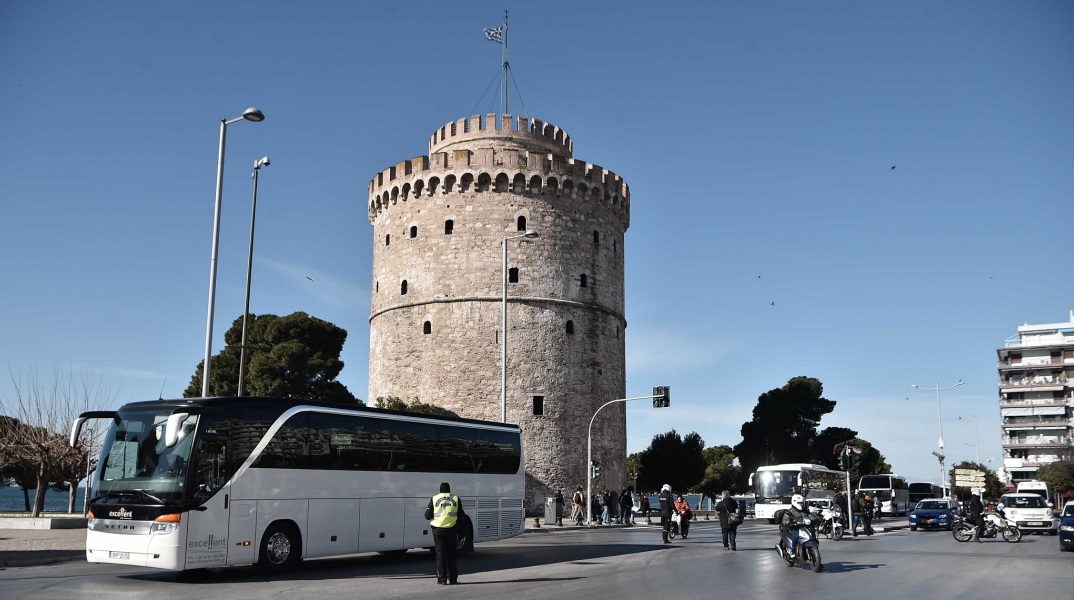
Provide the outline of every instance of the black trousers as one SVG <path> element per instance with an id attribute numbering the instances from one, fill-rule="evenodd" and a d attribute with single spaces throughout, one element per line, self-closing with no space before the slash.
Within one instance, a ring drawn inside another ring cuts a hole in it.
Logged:
<path id="1" fill-rule="evenodd" d="M 441 583 L 446 582 L 456 583 L 458 578 L 456 553 L 457 537 L 454 528 L 444 528 L 432 527 L 433 536 L 435 545 L 436 557 L 437 581 Z"/>

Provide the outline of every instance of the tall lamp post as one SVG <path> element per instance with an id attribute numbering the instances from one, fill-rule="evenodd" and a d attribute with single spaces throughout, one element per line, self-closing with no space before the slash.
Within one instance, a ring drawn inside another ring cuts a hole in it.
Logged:
<path id="1" fill-rule="evenodd" d="M 270 162 L 269 157 L 266 156 L 254 162 L 254 170 L 252 176 L 254 181 L 253 192 L 247 272 L 244 311 L 240 352 L 240 359 L 237 395 L 241 397 L 244 392 L 244 387 L 249 311 L 252 271 L 252 259 L 253 255 L 257 197 L 259 169 L 263 166 L 268 166 Z"/>
<path id="2" fill-rule="evenodd" d="M 508 329 L 507 306 L 508 264 L 507 241 L 512 239 L 523 238 L 533 239 L 539 237 L 539 232 L 535 230 L 528 230 L 523 233 L 503 238 L 503 260 L 502 277 L 503 281 L 502 294 L 502 368 L 501 373 L 502 377 L 501 396 L 502 422 L 507 423 L 507 333 Z"/>
<path id="3" fill-rule="evenodd" d="M 945 465 L 944 444 L 942 434 L 942 421 L 941 410 L 940 391 L 952 389 L 965 384 L 960 378 L 955 385 L 944 387 L 940 387 L 938 383 L 934 388 L 924 388 L 913 383 L 911 387 L 924 391 L 933 390 L 936 394 L 938 421 L 939 438 L 938 442 L 939 452 L 934 454 L 938 457 L 940 465 L 941 481 L 941 485 L 944 497 L 948 497 L 947 477 Z"/>
<path id="4" fill-rule="evenodd" d="M 976 464 L 981 465 L 979 442 L 979 436 L 977 422 L 978 420 L 976 415 L 971 419 L 965 419 L 960 416 L 957 418 L 961 421 L 965 421 L 972 420 L 975 428 L 975 443 L 972 445 L 975 447 L 976 455 Z M 978 494 L 983 498 L 984 496 L 984 487 L 977 489 Z"/>
<path id="5" fill-rule="evenodd" d="M 245 110 L 241 117 L 229 120 L 225 119 L 221 120 L 218 157 L 218 167 L 216 183 L 213 236 L 212 244 L 206 337 L 203 367 L 203 374 L 202 397 L 209 397 L 210 367 L 215 300 L 218 248 L 222 193 L 222 187 L 227 125 L 243 120 L 255 122 L 261 122 L 266 118 L 259 109 L 251 107 Z"/>

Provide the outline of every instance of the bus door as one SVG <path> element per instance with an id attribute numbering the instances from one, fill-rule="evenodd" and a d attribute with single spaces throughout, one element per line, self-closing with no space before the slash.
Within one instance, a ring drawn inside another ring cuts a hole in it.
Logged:
<path id="1" fill-rule="evenodd" d="M 227 483 L 230 476 L 226 439 L 203 432 L 191 457 L 192 472 L 188 483 L 192 486 L 191 496 L 194 507 L 183 516 L 188 519 L 186 547 L 186 568 L 198 568 L 224 566 L 230 563 L 228 555 L 233 544 L 229 544 L 229 515 L 235 512 L 235 507 L 229 505 L 230 487 Z"/>

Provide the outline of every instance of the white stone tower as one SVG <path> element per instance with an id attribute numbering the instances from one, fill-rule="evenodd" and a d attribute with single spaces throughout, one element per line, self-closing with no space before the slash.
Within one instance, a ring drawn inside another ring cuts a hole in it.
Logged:
<path id="1" fill-rule="evenodd" d="M 436 130 L 429 141 L 429 154 L 404 161 L 377 174 L 368 185 L 368 217 L 374 229 L 372 300 L 368 400 L 391 396 L 438 405 L 465 417 L 501 421 L 504 244 L 508 247 L 506 421 L 522 425 L 527 476 L 526 508 L 530 515 L 542 509 L 544 498 L 563 488 L 566 498 L 577 485 L 585 486 L 587 430 L 595 410 L 606 401 L 625 397 L 624 234 L 629 225 L 629 190 L 623 179 L 608 170 L 573 158 L 572 139 L 561 129 L 536 119 L 492 114 L 461 119 Z M 626 426 L 622 402 L 603 410 L 593 428 L 593 453 L 603 472 L 593 487 L 625 488 Z M 520 237 L 526 230 L 537 230 L 538 239 Z"/>

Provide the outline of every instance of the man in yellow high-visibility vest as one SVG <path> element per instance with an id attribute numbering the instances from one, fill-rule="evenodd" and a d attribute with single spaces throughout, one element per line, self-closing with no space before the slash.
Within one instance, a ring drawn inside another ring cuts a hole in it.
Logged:
<path id="1" fill-rule="evenodd" d="M 456 530 L 456 525 L 464 515 L 460 499 L 456 496 L 451 494 L 449 483 L 443 481 L 440 485 L 440 493 L 432 497 L 425 512 L 425 518 L 429 520 L 431 525 L 435 544 L 437 579 L 437 584 L 458 584 L 458 577 L 456 558 L 457 539 Z"/>

